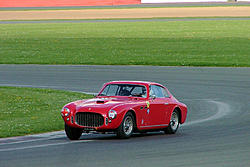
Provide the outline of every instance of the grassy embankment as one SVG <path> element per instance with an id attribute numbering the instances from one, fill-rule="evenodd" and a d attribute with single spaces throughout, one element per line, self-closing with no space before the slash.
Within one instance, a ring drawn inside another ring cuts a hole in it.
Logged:
<path id="1" fill-rule="evenodd" d="M 25 88 L 7 87 L 0 87 L 0 138 L 3 137 L 18 136 L 46 132 L 60 130 L 64 129 L 64 124 L 62 119 L 60 115 L 60 112 L 63 106 L 71 101 L 92 97 L 91 95 L 87 95 L 80 93 L 76 93 L 64 91 L 55 90 L 47 89 Z"/>
<path id="2" fill-rule="evenodd" d="M 136 65 L 151 65 L 174 66 L 219 66 L 250 67 L 250 20 L 240 21 L 233 21 L 227 20 L 225 21 L 192 21 L 150 22 L 136 22 L 130 23 L 126 22 L 112 23 L 62 23 L 58 24 L 54 23 L 46 24 L 5 24 L 0 25 L 0 64 L 73 64 Z"/>

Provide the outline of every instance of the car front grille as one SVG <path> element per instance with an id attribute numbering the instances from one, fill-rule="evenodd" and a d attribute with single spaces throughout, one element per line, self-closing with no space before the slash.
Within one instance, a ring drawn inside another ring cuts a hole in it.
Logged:
<path id="1" fill-rule="evenodd" d="M 76 118 L 75 120 L 77 124 L 81 126 L 92 127 L 99 127 L 103 125 L 104 123 L 104 119 L 102 115 L 97 113 L 84 112 L 80 112 L 76 114 Z"/>

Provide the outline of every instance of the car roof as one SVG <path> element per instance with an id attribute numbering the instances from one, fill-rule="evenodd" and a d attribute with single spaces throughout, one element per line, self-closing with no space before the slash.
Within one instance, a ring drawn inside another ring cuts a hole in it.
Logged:
<path id="1" fill-rule="evenodd" d="M 161 85 L 161 84 L 153 82 L 147 81 L 112 81 L 105 84 L 138 84 L 149 85 L 154 84 Z"/>

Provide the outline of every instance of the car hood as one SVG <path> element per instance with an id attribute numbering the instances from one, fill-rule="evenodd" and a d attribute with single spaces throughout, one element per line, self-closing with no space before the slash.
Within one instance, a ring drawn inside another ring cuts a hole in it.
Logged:
<path id="1" fill-rule="evenodd" d="M 82 100 L 74 102 L 74 103 L 76 107 L 76 111 L 78 112 L 82 112 L 101 111 L 99 112 L 104 111 L 106 112 L 115 107 L 126 104 L 131 103 L 133 103 L 133 100 L 120 98 L 93 98 L 95 99 L 83 100 Z"/>

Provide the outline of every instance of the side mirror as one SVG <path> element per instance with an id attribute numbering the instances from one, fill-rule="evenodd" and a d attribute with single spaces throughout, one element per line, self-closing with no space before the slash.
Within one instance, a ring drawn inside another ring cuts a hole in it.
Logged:
<path id="1" fill-rule="evenodd" d="M 150 98 L 151 96 L 152 100 L 156 99 L 156 95 L 151 95 Z"/>

